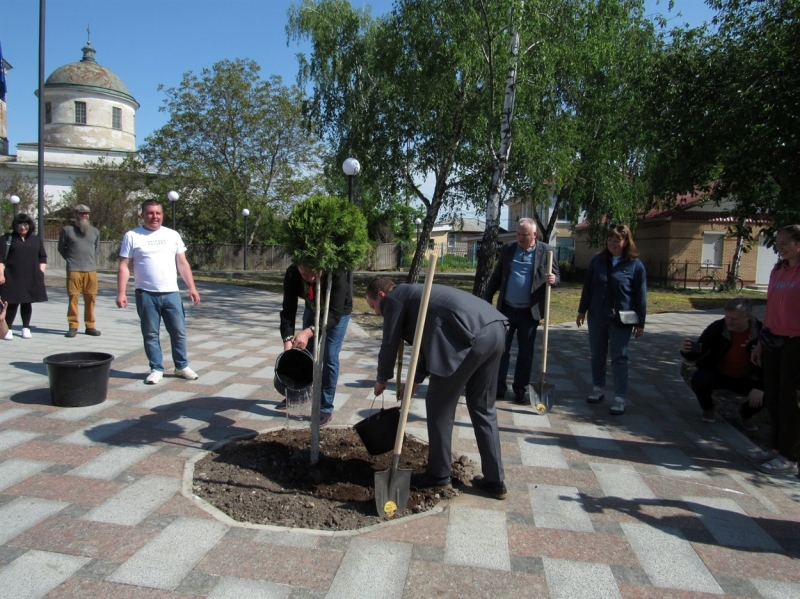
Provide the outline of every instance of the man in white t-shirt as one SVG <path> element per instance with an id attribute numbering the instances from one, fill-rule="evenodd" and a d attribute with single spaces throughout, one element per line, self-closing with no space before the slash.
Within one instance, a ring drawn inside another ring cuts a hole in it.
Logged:
<path id="1" fill-rule="evenodd" d="M 117 306 L 124 309 L 128 305 L 126 289 L 132 266 L 134 273 L 136 307 L 140 320 L 145 349 L 151 371 L 144 382 L 155 385 L 162 379 L 164 370 L 159 335 L 162 318 L 170 338 L 175 375 L 190 380 L 198 379 L 198 375 L 189 367 L 185 327 L 185 313 L 178 286 L 177 277 L 178 271 L 188 287 L 191 301 L 195 305 L 200 304 L 200 297 L 196 289 L 191 268 L 185 256 L 186 248 L 178 232 L 163 226 L 163 206 L 156 200 L 147 200 L 142 205 L 143 225 L 125 234 L 120 249 L 120 261 L 118 272 Z"/>

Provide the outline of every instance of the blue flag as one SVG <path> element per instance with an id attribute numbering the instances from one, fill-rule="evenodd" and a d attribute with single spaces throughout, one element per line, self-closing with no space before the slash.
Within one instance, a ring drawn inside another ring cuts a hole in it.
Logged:
<path id="1" fill-rule="evenodd" d="M 2 48 L 0 44 L 0 100 L 5 101 L 7 86 L 5 72 L 3 65 Z"/>

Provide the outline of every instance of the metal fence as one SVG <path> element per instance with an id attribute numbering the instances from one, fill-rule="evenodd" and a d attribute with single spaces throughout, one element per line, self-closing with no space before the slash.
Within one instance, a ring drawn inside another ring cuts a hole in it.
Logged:
<path id="1" fill-rule="evenodd" d="M 712 276 L 723 282 L 727 277 L 727 267 L 711 266 L 698 262 L 652 261 L 642 260 L 647 272 L 648 286 L 656 285 L 685 288 L 696 287 L 701 277 Z"/>
<path id="2" fill-rule="evenodd" d="M 239 244 L 187 244 L 187 257 L 194 270 L 210 270 L 235 271 L 244 269 L 244 259 L 243 246 Z M 250 245 L 247 252 L 247 269 L 255 271 L 284 271 L 292 262 L 283 245 Z M 379 271 L 384 270 L 393 270 L 397 268 L 400 254 L 398 244 L 381 244 L 371 247 L 366 259 L 359 269 Z M 116 270 L 118 266 L 120 241 L 100 241 L 97 257 L 97 266 L 99 270 Z M 66 265 L 62 257 L 57 253 L 57 240 L 44 240 L 49 267 L 63 269 Z"/>

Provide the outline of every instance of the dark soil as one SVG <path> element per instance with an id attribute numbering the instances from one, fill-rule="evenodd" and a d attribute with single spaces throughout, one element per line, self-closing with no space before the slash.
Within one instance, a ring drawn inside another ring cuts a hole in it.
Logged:
<path id="1" fill-rule="evenodd" d="M 378 515 L 374 497 L 374 473 L 391 467 L 392 452 L 376 456 L 370 456 L 354 429 L 327 429 L 320 430 L 320 456 L 317 465 L 310 466 L 310 431 L 306 429 L 282 429 L 262 434 L 250 439 L 231 442 L 196 463 L 192 491 L 237 521 L 300 528 L 324 530 L 352 530 L 383 522 Z M 477 473 L 476 465 L 464 455 L 453 461 L 453 488 L 411 489 L 404 516 L 424 512 L 460 494 L 460 488 Z M 418 473 L 426 470 L 428 447 L 406 434 L 399 467 Z"/>

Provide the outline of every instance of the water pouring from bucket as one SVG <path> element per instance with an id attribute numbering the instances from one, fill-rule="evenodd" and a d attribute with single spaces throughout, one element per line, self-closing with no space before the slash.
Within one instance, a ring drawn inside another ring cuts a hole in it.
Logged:
<path id="1" fill-rule="evenodd" d="M 311 421 L 311 406 L 314 364 L 313 357 L 310 352 L 304 349 L 293 348 L 281 353 L 276 360 L 273 383 L 276 390 L 286 398 L 286 411 L 288 423 L 295 422 L 305 425 Z"/>

